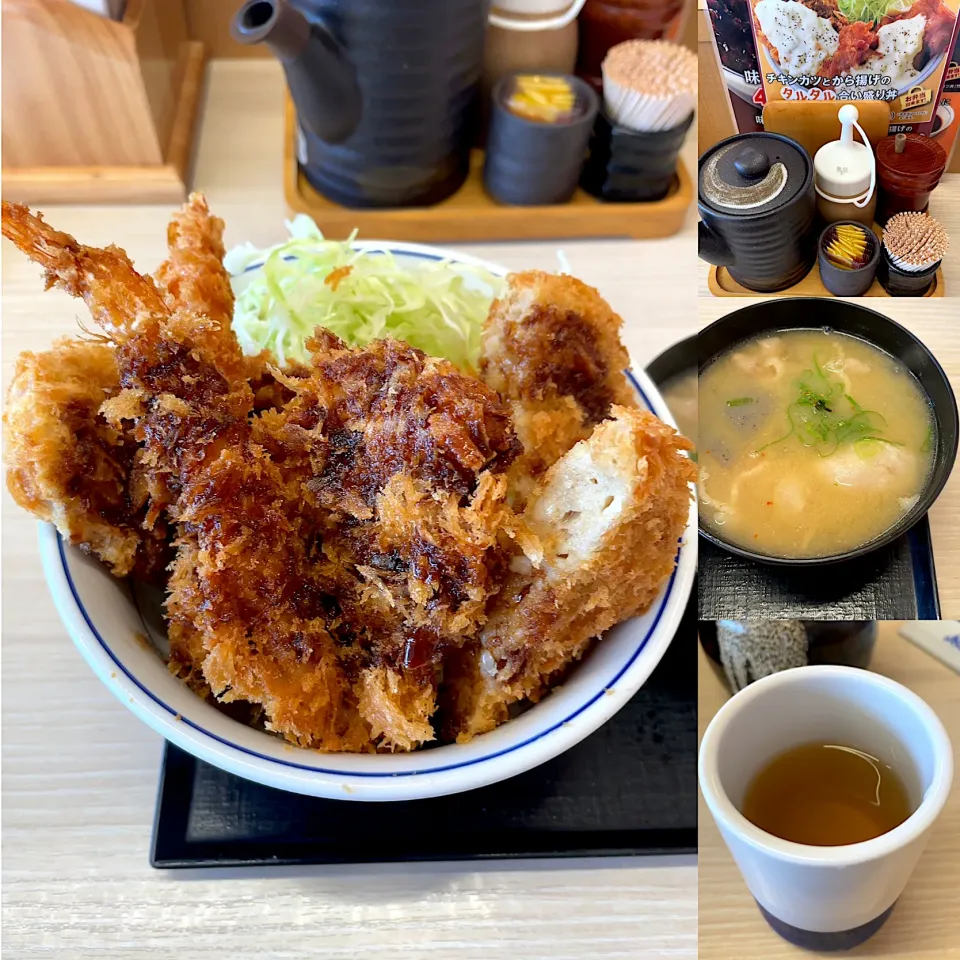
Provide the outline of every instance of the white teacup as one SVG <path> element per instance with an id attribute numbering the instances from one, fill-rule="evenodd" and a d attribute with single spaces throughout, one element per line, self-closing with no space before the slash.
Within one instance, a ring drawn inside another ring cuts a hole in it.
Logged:
<path id="1" fill-rule="evenodd" d="M 872 936 L 887 918 L 908 881 L 952 786 L 953 763 L 951 745 L 942 724 L 929 706 L 907 688 L 875 673 L 843 666 L 811 666 L 792 669 L 763 678 L 737 693 L 718 711 L 704 734 L 699 753 L 699 782 L 708 806 L 749 888 L 771 926 L 788 941 L 816 950 L 848 949 Z M 758 828 L 740 813 L 746 791 L 756 774 L 776 756 L 800 744 L 819 741 L 846 744 L 863 750 L 890 764 L 905 782 L 914 812 L 906 821 L 883 835 L 861 843 L 830 847 L 806 845 L 780 839 Z"/>

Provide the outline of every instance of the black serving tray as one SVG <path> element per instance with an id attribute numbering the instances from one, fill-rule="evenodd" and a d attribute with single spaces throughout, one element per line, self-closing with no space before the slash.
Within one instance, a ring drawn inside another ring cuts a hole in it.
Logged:
<path id="1" fill-rule="evenodd" d="M 376 804 L 312 798 L 265 787 L 215 768 L 168 744 L 163 758 L 150 862 L 157 868 L 550 857 L 694 853 L 697 841 L 696 762 L 696 610 L 692 599 L 678 633 L 657 669 L 629 703 L 589 738 L 548 763 L 504 782 L 465 793 L 435 799 Z"/>
<path id="2" fill-rule="evenodd" d="M 703 620 L 732 619 L 767 619 L 892 620 L 941 619 L 928 517 L 924 516 L 906 533 L 879 550 L 847 562 L 818 566 L 795 567 L 758 564 L 725 551 L 700 536 L 698 557 L 699 618 Z"/>

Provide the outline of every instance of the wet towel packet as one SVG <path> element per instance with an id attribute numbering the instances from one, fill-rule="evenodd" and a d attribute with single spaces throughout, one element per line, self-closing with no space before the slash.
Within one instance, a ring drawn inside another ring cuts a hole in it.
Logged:
<path id="1" fill-rule="evenodd" d="M 909 640 L 960 674 L 960 621 L 943 620 L 945 621 L 917 621 L 905 623 L 900 630 L 900 635 Z"/>

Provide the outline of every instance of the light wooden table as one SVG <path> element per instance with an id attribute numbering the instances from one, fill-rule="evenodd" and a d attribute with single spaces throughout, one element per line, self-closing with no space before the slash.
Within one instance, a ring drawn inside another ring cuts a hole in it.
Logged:
<path id="1" fill-rule="evenodd" d="M 843 957 L 882 957 L 888 960 L 947 960 L 960 957 L 960 914 L 955 899 L 960 880 L 960 783 L 955 786 L 912 878 L 886 924 L 874 938 Z M 699 960 L 781 960 L 834 954 L 812 954 L 783 942 L 765 923 L 718 831 L 701 795 L 699 811 Z M 960 768 L 960 676 L 897 634 L 896 622 L 881 623 L 871 669 L 905 685 L 929 703 L 944 724 L 954 746 L 955 767 Z M 698 722 L 701 735 L 729 694 L 701 647 L 699 671 Z"/>
<path id="2" fill-rule="evenodd" d="M 147 861 L 162 741 L 112 698 L 82 662 L 54 611 L 39 564 L 34 524 L 3 491 L 3 926 L 4 958 L 172 958 L 191 960 L 313 957 L 484 960 L 500 955 L 545 960 L 642 957 L 692 960 L 696 953 L 696 868 L 694 858 L 628 859 L 515 864 L 382 866 L 219 873 L 159 873 Z M 227 242 L 275 243 L 282 235 L 282 75 L 273 62 L 215 62 L 210 79 L 194 181 L 227 223 Z M 625 317 L 633 362 L 640 367 L 670 343 L 696 332 L 692 216 L 683 234 L 661 242 L 604 241 L 481 245 L 470 251 L 516 268 L 556 268 L 556 249 L 563 248 L 575 274 L 598 287 Z M 56 335 L 74 332 L 84 307 L 58 293 L 42 294 L 39 270 L 3 243 L 3 385 L 21 349 L 45 349 Z M 154 207 L 48 208 L 48 220 L 93 245 L 117 241 L 143 270 L 152 270 L 163 257 L 168 209 Z M 686 159 L 696 160 L 693 140 Z"/>
<path id="3" fill-rule="evenodd" d="M 913 298 L 892 298 L 888 300 L 866 299 L 858 301 L 870 309 L 880 309 L 887 316 L 911 330 L 934 354 L 947 374 L 955 393 L 960 397 L 960 328 L 956 325 L 960 317 L 960 301 Z M 960 469 L 955 469 L 929 514 L 932 541 L 942 616 L 946 619 L 960 618 Z M 716 298 L 698 299 L 698 314 L 701 328 L 732 311 L 761 300 L 750 298 Z"/>

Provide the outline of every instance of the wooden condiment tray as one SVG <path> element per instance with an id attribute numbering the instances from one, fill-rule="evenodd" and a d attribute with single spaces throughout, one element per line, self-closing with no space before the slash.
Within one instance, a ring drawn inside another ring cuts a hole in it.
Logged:
<path id="1" fill-rule="evenodd" d="M 813 156 L 822 144 L 840 137 L 840 125 L 837 114 L 844 101 L 833 102 L 773 103 L 763 107 L 764 130 L 788 136 L 797 141 Z M 816 262 L 812 269 L 800 282 L 789 288 L 775 293 L 763 293 L 741 286 L 724 267 L 710 266 L 708 285 L 712 295 L 720 297 L 834 297 L 821 280 L 819 267 Z M 872 144 L 886 135 L 890 113 L 889 105 L 881 101 L 854 101 L 860 113 L 860 122 Z M 940 298 L 946 296 L 942 269 L 937 271 L 931 286 L 923 297 Z M 891 297 L 876 278 L 863 297 L 882 298 Z M 874 231 L 878 238 L 882 237 L 882 229 L 874 224 Z"/>
<path id="2" fill-rule="evenodd" d="M 381 209 L 357 209 L 343 207 L 321 196 L 302 175 L 296 157 L 296 116 L 291 100 L 286 101 L 284 189 L 288 207 L 295 213 L 305 213 L 314 218 L 326 237 L 343 240 L 356 228 L 362 238 L 389 239 L 416 242 L 457 242 L 592 237 L 658 238 L 673 235 L 681 229 L 693 198 L 692 182 L 682 162 L 678 165 L 677 182 L 671 192 L 661 201 L 645 203 L 604 203 L 579 189 L 570 202 L 560 205 L 525 207 L 500 205 L 488 196 L 482 186 L 483 151 L 474 150 L 468 179 L 456 194 L 436 206 Z"/>
<path id="3" fill-rule="evenodd" d="M 710 266 L 708 288 L 715 297 L 748 297 L 757 298 L 780 297 L 824 297 L 831 298 L 835 296 L 824 286 L 819 273 L 819 268 L 816 263 L 803 280 L 791 287 L 774 293 L 762 293 L 743 286 L 733 279 L 725 267 Z M 929 289 L 923 296 L 927 298 L 941 298 L 945 296 L 945 287 L 942 268 L 937 271 Z M 876 278 L 863 297 L 874 298 L 886 298 L 891 297 Z"/>
<path id="4" fill-rule="evenodd" d="M 752 290 L 738 283 L 724 267 L 711 266 L 708 283 L 711 294 L 720 297 L 781 297 L 785 296 L 798 297 L 836 297 L 824 285 L 820 276 L 818 261 L 807 275 L 798 283 L 786 289 L 773 293 L 763 293 Z M 923 297 L 928 298 L 941 298 L 945 296 L 945 287 L 942 268 L 937 271 L 929 288 Z M 875 278 L 870 288 L 861 296 L 871 298 L 891 298 L 879 280 Z M 873 230 L 878 239 L 882 241 L 882 228 L 874 223 Z"/>

